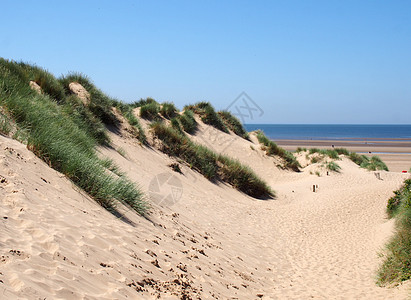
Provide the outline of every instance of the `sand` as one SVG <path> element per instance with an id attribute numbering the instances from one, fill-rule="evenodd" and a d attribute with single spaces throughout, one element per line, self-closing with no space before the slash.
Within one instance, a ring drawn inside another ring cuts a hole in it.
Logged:
<path id="1" fill-rule="evenodd" d="M 411 140 L 401 139 L 393 140 L 387 141 L 389 140 L 378 139 L 370 140 L 359 139 L 355 140 L 275 140 L 276 143 L 287 150 L 294 151 L 299 147 L 329 149 L 331 149 L 333 144 L 336 147 L 342 147 L 355 152 L 368 155 L 368 156 L 377 155 L 382 158 L 387 165 L 390 171 L 396 172 L 409 171 L 411 167 Z"/>
<path id="2" fill-rule="evenodd" d="M 151 198 L 152 214 L 146 219 L 120 207 L 121 216 L 110 214 L 79 190 L 61 174 L 51 169 L 19 142 L 0 136 L 0 299 L 156 299 L 213 299 L 407 299 L 409 283 L 392 288 L 378 287 L 375 283 L 375 275 L 381 260 L 377 255 L 393 232 L 393 222 L 386 219 L 385 208 L 387 200 L 409 175 L 396 172 L 379 172 L 382 180 L 377 179 L 375 173 L 361 169 L 347 159 L 340 161 L 342 172 L 320 177 L 310 174 L 308 167 L 300 173 L 282 170 L 276 166 L 280 161 L 266 156 L 252 136 L 252 143 L 232 135 L 223 134 L 201 123 L 200 129 L 194 138 L 200 143 L 211 145 L 215 151 L 226 153 L 248 164 L 278 192 L 275 200 L 256 200 L 237 191 L 227 184 L 211 182 L 184 165 L 180 166 L 183 174 L 173 172 L 168 165 L 176 161 L 153 148 L 143 147 L 124 130 L 116 134 L 110 133 L 114 148 L 100 148 L 100 155 L 112 158 Z M 169 186 L 160 193 L 151 193 L 153 181 L 171 175 L 181 184 L 176 203 L 160 202 L 165 195 L 176 191 Z M 124 157 L 114 149 L 121 149 L 126 153 Z M 312 192 L 312 185 L 318 185 L 318 192 Z"/>

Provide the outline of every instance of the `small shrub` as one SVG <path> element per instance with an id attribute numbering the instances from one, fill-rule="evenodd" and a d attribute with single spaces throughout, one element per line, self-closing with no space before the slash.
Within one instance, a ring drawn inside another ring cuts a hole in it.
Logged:
<path id="1" fill-rule="evenodd" d="M 140 117 L 150 120 L 157 118 L 159 111 L 159 107 L 157 103 L 153 102 L 141 106 L 140 111 Z"/>
<path id="2" fill-rule="evenodd" d="M 296 150 L 296 153 L 304 152 L 307 151 L 307 148 L 298 147 Z"/>
<path id="3" fill-rule="evenodd" d="M 172 103 L 167 102 L 163 103 L 160 110 L 160 114 L 164 117 L 168 119 L 170 119 L 176 116 L 177 114 L 177 110 L 174 104 Z"/>
<path id="4" fill-rule="evenodd" d="M 319 171 L 316 171 L 315 174 L 319 177 L 321 177 L 321 175 Z"/>

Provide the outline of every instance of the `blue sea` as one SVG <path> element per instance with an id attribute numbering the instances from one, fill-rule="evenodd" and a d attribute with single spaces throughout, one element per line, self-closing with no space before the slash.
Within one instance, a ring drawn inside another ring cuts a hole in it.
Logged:
<path id="1" fill-rule="evenodd" d="M 404 139 L 411 139 L 411 125 L 327 125 L 323 124 L 319 125 L 308 124 L 310 125 L 294 124 L 245 124 L 246 131 L 251 131 L 259 129 L 263 130 L 267 137 L 276 140 L 283 139 L 306 140 L 328 140 L 373 139 L 383 139 L 387 140 Z"/>

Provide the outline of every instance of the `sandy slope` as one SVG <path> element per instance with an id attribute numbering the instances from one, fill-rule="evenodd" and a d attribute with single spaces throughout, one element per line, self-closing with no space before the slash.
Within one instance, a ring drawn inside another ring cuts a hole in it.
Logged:
<path id="1" fill-rule="evenodd" d="M 175 161 L 154 149 L 142 147 L 123 130 L 122 135 L 110 134 L 115 148 L 121 148 L 127 153 L 125 158 L 112 149 L 100 149 L 101 154 L 113 158 L 148 195 L 153 191 L 153 181 L 174 174 L 174 186 L 180 186 L 178 202 L 171 206 L 164 201 L 161 206 L 154 204 L 149 221 L 125 210 L 123 219 L 108 213 L 75 188 L 72 183 L 37 158 L 20 143 L 0 136 L 0 182 L 0 225 L 0 298 L 9 299 L 19 298 L 110 299 L 179 298 L 185 295 L 193 298 L 286 299 L 406 299 L 407 285 L 392 289 L 376 287 L 374 277 L 379 262 L 377 253 L 392 231 L 392 223 L 385 219 L 385 207 L 387 199 L 406 177 L 397 173 L 380 172 L 382 180 L 378 180 L 374 174 L 360 169 L 348 160 L 339 162 L 343 169 L 342 173 L 319 177 L 309 174 L 308 170 L 301 173 L 280 170 L 276 166 L 279 162 L 264 155 L 256 143 L 249 142 L 232 135 L 221 136 L 232 141 L 228 144 L 211 142 L 215 129 L 202 125 L 195 138 L 199 142 L 211 144 L 216 151 L 223 151 L 247 163 L 277 191 L 278 199 L 266 201 L 252 199 L 224 184 L 210 182 L 185 166 L 181 166 L 183 174 L 174 173 L 167 165 Z M 151 201 L 158 203 L 164 196 L 175 192 L 172 186 L 165 186 Z M 317 194 L 310 191 L 313 184 L 320 186 Z"/>

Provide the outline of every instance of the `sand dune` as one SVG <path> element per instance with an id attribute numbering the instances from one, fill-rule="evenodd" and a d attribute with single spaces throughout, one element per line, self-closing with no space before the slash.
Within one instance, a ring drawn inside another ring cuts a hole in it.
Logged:
<path id="1" fill-rule="evenodd" d="M 361 153 L 370 156 L 377 155 L 383 159 L 390 171 L 396 172 L 409 171 L 411 167 L 411 140 L 384 140 L 380 139 L 374 140 L 366 139 L 368 140 L 358 139 L 356 140 L 279 140 L 275 142 L 279 145 L 290 151 L 295 151 L 299 147 L 329 149 L 331 149 L 333 144 L 336 147 L 342 147 L 354 152 Z"/>
<path id="2" fill-rule="evenodd" d="M 341 172 L 320 177 L 310 174 L 308 167 L 300 173 L 282 170 L 277 167 L 278 161 L 265 155 L 253 137 L 251 143 L 234 135 L 222 135 L 213 128 L 202 124 L 193 139 L 213 147 L 216 151 L 226 153 L 249 165 L 277 191 L 276 200 L 256 200 L 241 193 L 226 184 L 211 182 L 182 164 L 182 174 L 174 172 L 167 165 L 176 161 L 153 148 L 142 147 L 123 130 L 121 135 L 110 133 L 114 148 L 124 149 L 125 157 L 109 147 L 99 149 L 100 154 L 111 158 L 152 198 L 152 213 L 147 220 L 119 207 L 121 215 L 110 214 L 77 188 L 61 174 L 50 168 L 22 145 L 16 141 L 0 136 L 0 195 L 1 199 L 0 260 L 0 299 L 153 299 L 157 297 L 171 299 L 258 299 L 403 299 L 407 297 L 409 284 L 391 288 L 376 287 L 374 277 L 380 261 L 377 254 L 392 233 L 392 222 L 386 219 L 385 205 L 393 190 L 399 187 L 408 174 L 380 172 L 381 181 L 373 173 L 363 170 L 347 159 L 340 160 Z M 174 177 L 174 184 L 162 186 L 160 191 L 153 191 L 153 181 Z M 161 202 L 169 194 L 174 194 L 175 203 Z M 318 185 L 318 192 L 312 192 L 312 185 Z"/>

